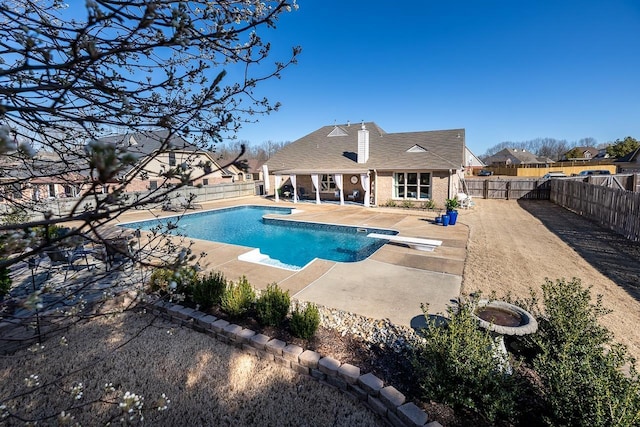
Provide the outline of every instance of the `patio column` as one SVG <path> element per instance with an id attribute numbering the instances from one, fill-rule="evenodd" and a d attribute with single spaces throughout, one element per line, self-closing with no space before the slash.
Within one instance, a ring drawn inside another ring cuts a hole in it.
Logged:
<path id="1" fill-rule="evenodd" d="M 263 170 L 263 178 L 265 195 L 268 196 L 270 188 L 270 184 L 269 177 L 268 168 L 267 164 L 263 164 L 262 168 Z"/>
<path id="2" fill-rule="evenodd" d="M 275 201 L 278 202 L 279 202 L 279 189 L 281 185 L 281 175 L 277 175 L 276 173 L 275 178 L 275 186 L 274 190 L 275 194 Z"/>
<path id="3" fill-rule="evenodd" d="M 343 175 L 341 174 L 335 174 L 334 179 L 336 186 L 339 190 L 340 201 L 340 205 L 344 205 L 343 183 Z"/>
<path id="4" fill-rule="evenodd" d="M 316 204 L 321 204 L 320 198 L 319 179 L 319 175 L 317 174 L 311 174 L 311 177 L 313 185 L 315 190 L 315 194 Z"/>
<path id="5" fill-rule="evenodd" d="M 364 206 L 366 207 L 370 207 L 370 177 L 368 172 L 360 175 L 361 185 L 364 191 Z"/>
<path id="6" fill-rule="evenodd" d="M 297 178 L 295 174 L 291 174 L 290 176 L 290 180 L 293 187 L 293 203 L 297 203 L 298 198 L 297 195 Z"/>

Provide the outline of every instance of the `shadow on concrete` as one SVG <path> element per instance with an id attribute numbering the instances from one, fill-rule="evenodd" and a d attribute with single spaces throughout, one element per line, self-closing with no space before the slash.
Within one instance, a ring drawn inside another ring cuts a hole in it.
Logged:
<path id="1" fill-rule="evenodd" d="M 584 259 L 605 276 L 623 288 L 636 299 L 640 301 L 640 283 L 638 279 L 640 275 L 640 242 L 633 242 L 624 237 L 564 208 L 547 201 L 522 200 L 518 202 L 522 208 L 540 220 L 544 225 L 572 248 Z"/>

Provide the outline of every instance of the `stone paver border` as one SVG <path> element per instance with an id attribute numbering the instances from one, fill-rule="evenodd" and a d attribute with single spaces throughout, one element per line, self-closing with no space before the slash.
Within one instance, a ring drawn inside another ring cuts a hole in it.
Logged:
<path id="1" fill-rule="evenodd" d="M 411 402 L 406 403 L 406 397 L 392 386 L 385 386 L 383 381 L 371 373 L 361 374 L 360 368 L 339 361 L 330 357 L 324 357 L 316 352 L 266 336 L 207 314 L 168 302 L 156 301 L 155 303 L 143 302 L 144 306 L 154 314 L 170 321 L 209 335 L 224 343 L 232 345 L 240 350 L 259 358 L 269 360 L 303 375 L 334 387 L 364 404 L 393 426 L 400 427 L 442 427 L 437 421 L 429 421 L 428 414 Z"/>

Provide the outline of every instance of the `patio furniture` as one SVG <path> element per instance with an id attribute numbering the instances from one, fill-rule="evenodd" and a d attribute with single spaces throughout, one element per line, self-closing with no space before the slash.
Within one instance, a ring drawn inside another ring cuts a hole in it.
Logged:
<path id="1" fill-rule="evenodd" d="M 87 269 L 91 269 L 95 265 L 88 262 L 88 255 L 93 254 L 93 251 L 85 249 L 84 246 L 79 246 L 73 249 L 69 249 L 60 247 L 51 248 L 47 248 L 44 252 L 51 262 L 46 276 L 49 278 L 52 270 L 57 270 L 61 269 L 65 271 L 64 281 L 66 280 L 68 275 L 69 270 L 74 270 L 79 266 L 74 263 L 79 260 L 84 260 Z"/>
<path id="2" fill-rule="evenodd" d="M 347 199 L 349 200 L 356 201 L 359 199 L 360 195 L 360 191 L 358 190 L 353 190 L 353 192 L 352 193 L 347 195 Z"/>

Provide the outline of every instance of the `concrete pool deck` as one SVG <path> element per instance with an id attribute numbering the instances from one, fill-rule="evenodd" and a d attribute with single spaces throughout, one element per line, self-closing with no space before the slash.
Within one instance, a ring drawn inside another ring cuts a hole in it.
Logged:
<path id="1" fill-rule="evenodd" d="M 357 205 L 348 205 L 301 203 L 294 204 L 288 201 L 275 202 L 261 197 L 245 197 L 229 200 L 202 203 L 205 210 L 240 205 L 282 206 L 301 210 L 288 218 L 297 220 L 375 228 L 388 228 L 396 230 L 403 236 L 443 240 L 443 245 L 432 252 L 419 251 L 402 245 L 386 244 L 366 260 L 353 263 L 342 263 L 316 259 L 298 272 L 238 260 L 238 256 L 253 248 L 193 239 L 193 253 L 207 253 L 200 263 L 205 270 L 220 270 L 229 280 L 235 280 L 244 275 L 254 287 L 263 289 L 275 282 L 294 298 L 348 311 L 377 319 L 389 318 L 393 323 L 407 326 L 419 323 L 422 314 L 420 303 L 429 304 L 429 314 L 444 313 L 451 300 L 459 297 L 469 232 L 468 227 L 459 223 L 454 226 L 445 227 L 432 223 L 437 213 L 387 208 L 367 208 Z M 149 218 L 153 215 L 164 216 L 177 214 L 157 211 L 149 212 L 137 211 L 121 216 L 121 223 Z M 460 212 L 459 219 L 464 217 L 464 212 Z"/>

